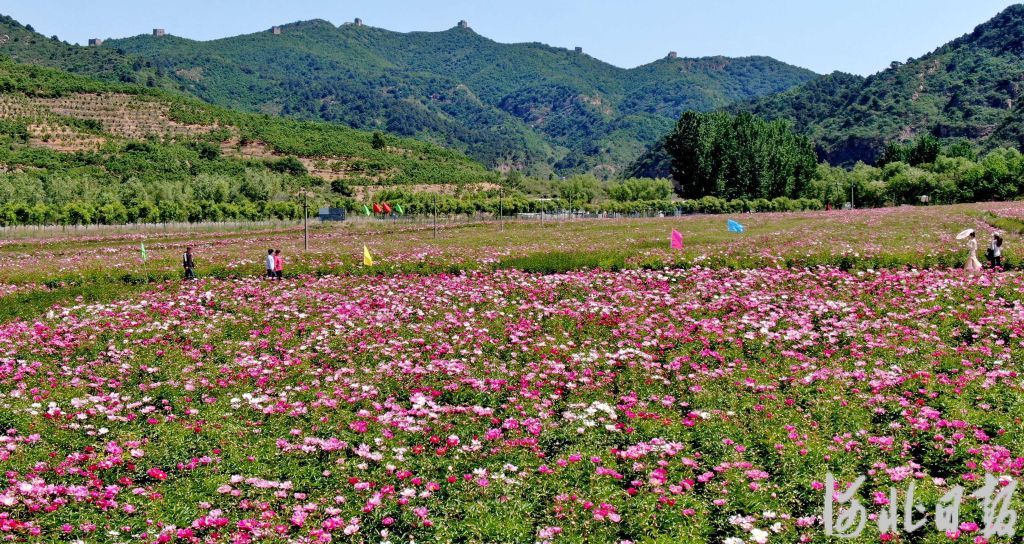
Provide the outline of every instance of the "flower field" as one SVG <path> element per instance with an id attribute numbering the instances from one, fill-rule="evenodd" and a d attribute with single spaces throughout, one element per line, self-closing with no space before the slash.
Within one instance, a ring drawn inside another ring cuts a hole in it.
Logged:
<path id="1" fill-rule="evenodd" d="M 6 270 L 0 305 L 21 305 L 0 323 L 0 464 L 0 536 L 14 542 L 728 542 L 828 542 L 822 518 L 826 473 L 834 474 L 841 487 L 866 474 L 860 497 L 879 511 L 914 481 L 917 501 L 929 508 L 957 484 L 973 491 L 989 473 L 1007 482 L 1024 472 L 1021 365 L 1024 336 L 1024 275 L 1013 271 L 972 276 L 940 265 L 963 256 L 951 238 L 962 226 L 988 227 L 973 214 L 1003 206 L 972 207 L 869 211 L 846 214 L 769 214 L 746 217 L 750 238 L 702 232 L 707 218 L 575 223 L 532 230 L 522 225 L 447 228 L 435 243 L 421 230 L 316 232 L 319 249 L 304 262 L 292 245 L 292 275 L 279 283 L 259 279 L 259 250 L 295 232 L 153 240 L 154 266 L 172 270 L 176 244 L 193 244 L 214 272 L 195 282 L 120 283 L 92 272 L 94 252 L 108 248 L 106 264 L 128 269 L 139 239 L 65 239 L 5 244 L 0 253 L 24 256 L 20 270 Z M 956 530 L 879 533 L 872 520 L 858 541 L 1007 542 L 983 535 L 981 501 L 966 496 Z M 512 267 L 518 257 L 565 254 L 588 243 L 591 252 L 624 251 L 615 270 L 587 268 L 545 274 Z M 353 243 L 364 236 L 383 268 L 358 271 Z M 689 245 L 681 256 L 667 253 L 666 225 L 685 231 Z M 71 279 L 76 266 L 110 292 L 97 297 Z M 861 258 L 820 266 L 798 266 L 809 254 Z M 387 262 L 450 264 L 449 271 L 388 268 Z"/>
<path id="2" fill-rule="evenodd" d="M 988 203 L 924 208 L 910 207 L 860 210 L 849 212 L 765 213 L 737 216 L 748 228 L 741 237 L 725 231 L 725 217 L 702 215 L 648 220 L 612 219 L 549 222 L 507 221 L 501 230 L 496 223 L 446 224 L 442 221 L 436 239 L 430 224 L 385 223 L 314 227 L 310 232 L 310 253 L 302 253 L 302 226 L 255 232 L 157 232 L 94 236 L 88 230 L 39 238 L 0 240 L 0 257 L 12 265 L 0 268 L 0 283 L 96 282 L 131 273 L 145 279 L 177 277 L 179 256 L 187 245 L 195 248 L 200 275 L 259 274 L 267 247 L 283 249 L 291 273 L 341 273 L 361 270 L 362 244 L 366 244 L 381 263 L 378 272 L 427 272 L 436 270 L 492 268 L 503 261 L 544 254 L 587 253 L 615 254 L 627 266 L 695 266 L 739 268 L 774 266 L 830 265 L 845 268 L 875 268 L 905 265 L 922 267 L 959 265 L 963 258 L 963 246 L 952 237 L 966 226 L 978 229 L 983 241 L 993 229 L 981 219 L 986 212 L 1010 218 L 1024 217 L 1024 208 L 1018 203 Z M 668 231 L 674 227 L 684 235 L 686 248 L 680 252 L 668 252 Z M 149 262 L 142 264 L 139 244 L 146 244 Z"/>

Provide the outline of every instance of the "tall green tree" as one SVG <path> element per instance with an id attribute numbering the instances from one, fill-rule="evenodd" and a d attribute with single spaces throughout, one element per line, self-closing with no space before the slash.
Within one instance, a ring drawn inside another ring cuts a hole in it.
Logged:
<path id="1" fill-rule="evenodd" d="M 735 116 L 722 112 L 708 113 L 686 112 L 666 139 L 665 148 L 671 159 L 671 169 L 677 193 L 686 198 L 713 196 L 730 199 L 745 198 L 773 198 L 781 196 L 799 198 L 805 195 L 816 168 L 816 156 L 811 142 L 805 137 L 796 135 L 787 123 L 780 121 L 766 121 L 748 113 L 741 113 Z"/>

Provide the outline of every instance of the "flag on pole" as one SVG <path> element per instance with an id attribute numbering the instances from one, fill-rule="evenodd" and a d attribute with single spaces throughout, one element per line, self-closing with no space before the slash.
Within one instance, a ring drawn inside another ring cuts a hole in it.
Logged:
<path id="1" fill-rule="evenodd" d="M 730 219 L 727 222 L 728 231 L 736 233 L 743 233 L 745 229 L 743 225 L 734 220 Z"/>
<path id="2" fill-rule="evenodd" d="M 366 216 L 370 216 L 371 214 L 369 207 L 364 204 L 363 208 Z"/>
<path id="3" fill-rule="evenodd" d="M 672 229 L 671 234 L 671 238 L 670 245 L 671 249 L 683 249 L 683 237 L 681 233 L 675 229 Z"/>
<path id="4" fill-rule="evenodd" d="M 396 210 L 399 215 L 404 215 L 404 211 L 401 206 L 400 204 L 396 204 L 395 207 Z"/>
<path id="5" fill-rule="evenodd" d="M 363 262 L 364 266 L 373 266 L 373 260 L 371 255 L 366 245 L 364 243 L 363 250 Z"/>
<path id="6" fill-rule="evenodd" d="M 374 215 L 375 214 L 379 214 L 383 211 L 379 203 L 374 203 L 372 207 Z"/>
<path id="7" fill-rule="evenodd" d="M 381 206 L 383 213 L 391 214 L 392 210 L 391 206 L 388 203 L 385 202 L 381 204 Z"/>
<path id="8" fill-rule="evenodd" d="M 146 248 L 143 241 L 140 246 L 141 248 L 141 257 L 143 262 L 146 263 L 148 260 L 148 256 Z"/>

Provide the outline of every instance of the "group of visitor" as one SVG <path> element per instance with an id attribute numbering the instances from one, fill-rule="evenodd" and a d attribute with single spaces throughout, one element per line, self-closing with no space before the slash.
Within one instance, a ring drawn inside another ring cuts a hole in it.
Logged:
<path id="1" fill-rule="evenodd" d="M 1002 236 L 998 233 L 993 233 L 992 239 L 986 251 L 986 258 L 990 268 L 994 269 L 1003 267 L 1002 259 L 1003 241 Z M 970 230 L 968 237 L 967 246 L 969 253 L 965 269 L 971 272 L 979 272 L 984 268 L 977 257 L 978 242 L 975 230 Z"/>
<path id="2" fill-rule="evenodd" d="M 280 249 L 268 249 L 266 259 L 266 268 L 267 278 L 281 280 L 283 277 L 283 260 Z"/>
<path id="3" fill-rule="evenodd" d="M 265 262 L 266 266 L 266 278 L 273 279 L 279 280 L 283 279 L 283 258 L 279 249 L 268 249 Z M 195 260 L 192 248 L 188 246 L 182 256 L 182 264 L 184 271 L 184 280 L 192 280 L 196 279 L 195 270 Z"/>

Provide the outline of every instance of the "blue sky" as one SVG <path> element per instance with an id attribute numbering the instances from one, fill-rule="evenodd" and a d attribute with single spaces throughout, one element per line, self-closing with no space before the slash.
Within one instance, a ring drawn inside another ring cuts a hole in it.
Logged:
<path id="1" fill-rule="evenodd" d="M 680 56 L 741 55 L 766 55 L 822 73 L 838 70 L 866 75 L 886 68 L 891 61 L 919 56 L 967 32 L 1013 3 L 1003 0 L 727 0 L 707 1 L 687 0 L 375 0 L 173 0 L 157 2 L 134 0 L 5 0 L 0 10 L 48 36 L 53 35 L 74 43 L 85 43 L 89 37 L 121 37 L 150 32 L 153 27 L 165 27 L 170 34 L 204 40 L 263 30 L 271 25 L 319 17 L 338 24 L 360 16 L 366 24 L 398 31 L 441 30 L 454 26 L 459 19 L 467 19 L 474 31 L 500 42 L 537 41 L 560 47 L 582 46 L 589 55 L 619 66 L 630 67 L 645 64 L 675 50 Z"/>

